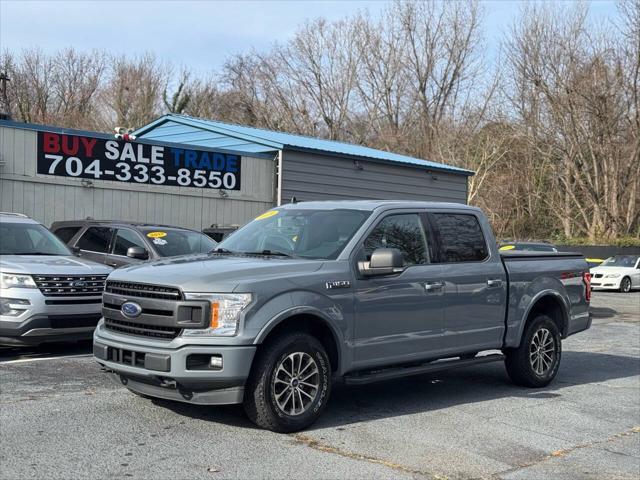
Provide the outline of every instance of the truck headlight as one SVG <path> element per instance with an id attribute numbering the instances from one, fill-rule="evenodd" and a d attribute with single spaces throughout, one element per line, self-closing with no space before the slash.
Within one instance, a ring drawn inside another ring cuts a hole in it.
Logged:
<path id="1" fill-rule="evenodd" d="M 613 273 L 605 275 L 605 278 L 616 278 L 621 276 L 621 274 L 617 273 Z"/>
<path id="2" fill-rule="evenodd" d="M 0 272 L 0 287 L 8 289 L 9 288 L 37 288 L 33 278 L 29 275 L 8 273 Z"/>
<path id="3" fill-rule="evenodd" d="M 185 293 L 186 300 L 205 300 L 209 302 L 211 312 L 208 327 L 203 329 L 183 329 L 182 336 L 233 336 L 237 334 L 239 321 L 241 313 L 252 301 L 252 295 L 247 293 L 239 294 L 215 294 L 193 293 Z"/>

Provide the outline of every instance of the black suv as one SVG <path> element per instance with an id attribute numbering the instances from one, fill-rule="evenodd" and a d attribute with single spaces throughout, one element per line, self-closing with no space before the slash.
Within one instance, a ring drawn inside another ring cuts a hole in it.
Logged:
<path id="1" fill-rule="evenodd" d="M 206 252 L 210 251 L 216 247 L 217 243 L 209 237 L 200 232 L 184 228 L 153 224 L 121 222 L 110 220 L 87 220 L 53 222 L 51 226 L 51 231 L 72 248 L 79 252 L 81 256 L 116 268 L 143 260 Z"/>

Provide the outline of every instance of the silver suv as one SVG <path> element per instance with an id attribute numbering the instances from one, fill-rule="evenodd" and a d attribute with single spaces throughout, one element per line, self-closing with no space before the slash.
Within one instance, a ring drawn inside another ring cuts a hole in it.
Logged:
<path id="1" fill-rule="evenodd" d="M 101 303 L 105 280 L 112 268 L 74 256 L 67 246 L 41 224 L 21 214 L 0 212 L 0 345 L 37 345 L 45 342 L 89 339 L 101 315 Z"/>

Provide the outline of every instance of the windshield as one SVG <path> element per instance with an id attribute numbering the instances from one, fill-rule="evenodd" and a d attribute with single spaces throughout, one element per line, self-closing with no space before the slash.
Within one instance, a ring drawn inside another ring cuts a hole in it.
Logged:
<path id="1" fill-rule="evenodd" d="M 163 228 L 160 227 L 140 229 L 143 233 L 153 245 L 158 254 L 163 257 L 166 257 L 209 252 L 217 247 L 217 243 L 209 237 L 199 232 L 187 230 Z"/>
<path id="2" fill-rule="evenodd" d="M 287 210 L 271 210 L 260 216 L 236 232 L 220 244 L 219 248 L 235 253 L 252 253 L 279 254 L 318 259 L 335 259 L 365 220 L 371 213 L 367 211 L 341 209 L 329 210 L 285 209 Z"/>
<path id="3" fill-rule="evenodd" d="M 627 267 L 634 268 L 639 256 L 635 255 L 617 255 L 619 256 L 614 256 L 607 259 L 600 266 L 607 267 Z"/>
<path id="4" fill-rule="evenodd" d="M 68 256 L 72 254 L 65 244 L 47 229 L 43 226 L 39 224 L 23 223 L 13 223 L 3 222 L 0 225 L 0 255 L 47 255 Z"/>

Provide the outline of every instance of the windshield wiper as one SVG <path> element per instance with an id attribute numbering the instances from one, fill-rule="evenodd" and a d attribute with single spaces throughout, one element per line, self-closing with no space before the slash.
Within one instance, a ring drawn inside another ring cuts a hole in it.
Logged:
<path id="1" fill-rule="evenodd" d="M 233 252 L 225 248 L 219 247 L 218 247 L 208 252 L 210 253 L 229 254 L 233 254 L 237 252 Z"/>
<path id="2" fill-rule="evenodd" d="M 295 256 L 294 255 L 278 251 L 271 250 L 267 249 L 261 251 L 247 252 L 240 252 L 247 255 L 255 255 L 274 256 L 278 256 L 290 258 L 295 258 Z"/>

